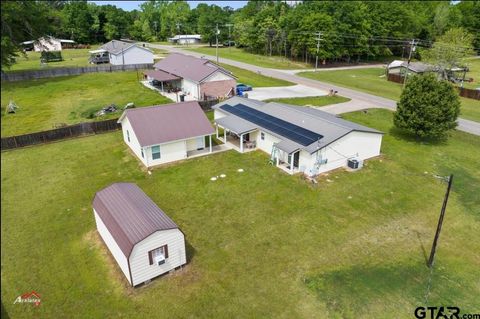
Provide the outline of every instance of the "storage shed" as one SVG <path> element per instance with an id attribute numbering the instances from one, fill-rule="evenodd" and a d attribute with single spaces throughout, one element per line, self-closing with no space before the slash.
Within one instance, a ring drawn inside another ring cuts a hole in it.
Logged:
<path id="1" fill-rule="evenodd" d="M 122 271 L 131 285 L 136 286 L 186 264 L 186 255 L 184 234 L 172 220 L 136 185 L 131 183 L 115 183 L 96 193 L 93 203 L 93 210 L 98 232 Z"/>

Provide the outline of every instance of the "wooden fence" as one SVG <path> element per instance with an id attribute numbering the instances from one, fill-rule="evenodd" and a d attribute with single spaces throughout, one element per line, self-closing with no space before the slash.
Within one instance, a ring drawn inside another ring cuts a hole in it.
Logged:
<path id="1" fill-rule="evenodd" d="M 78 124 L 55 129 L 10 137 L 1 138 L 1 151 L 5 150 L 18 148 L 28 146 L 62 140 L 64 139 L 107 132 L 121 129 L 121 125 L 117 123 L 118 118 L 95 122 L 86 122 Z"/>
<path id="2" fill-rule="evenodd" d="M 459 88 L 459 92 L 460 96 L 467 98 L 475 99 L 480 100 L 480 90 L 471 89 L 463 88 Z"/>
<path id="3" fill-rule="evenodd" d="M 389 73 L 387 77 L 388 81 L 396 82 L 397 83 L 402 83 L 404 82 L 404 78 L 403 76 L 399 74 L 395 74 Z"/>
<path id="4" fill-rule="evenodd" d="M 153 64 L 141 64 L 119 65 L 111 65 L 103 65 L 80 67 L 72 67 L 52 68 L 35 70 L 1 73 L 1 81 L 11 82 L 44 78 L 55 77 L 78 75 L 86 73 L 111 72 L 153 69 Z"/>

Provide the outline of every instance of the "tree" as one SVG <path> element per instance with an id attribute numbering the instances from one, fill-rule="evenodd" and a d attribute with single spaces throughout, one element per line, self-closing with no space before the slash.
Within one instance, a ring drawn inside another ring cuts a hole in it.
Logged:
<path id="1" fill-rule="evenodd" d="M 70 39 L 74 40 L 81 43 L 86 43 L 90 42 L 91 38 L 91 34 L 90 29 L 94 24 L 94 20 L 88 6 L 87 1 L 72 1 L 63 7 L 62 12 L 63 24 L 62 22 L 63 30 L 64 34 Z"/>
<path id="2" fill-rule="evenodd" d="M 460 111 L 460 102 L 459 97 L 452 84 L 443 80 L 439 82 L 434 74 L 417 75 L 410 78 L 401 96 L 400 100 L 397 104 L 397 109 L 394 115 L 394 124 L 395 126 L 419 137 L 433 137 L 435 138 L 444 137 L 448 131 L 454 129 L 457 125 L 456 121 Z"/>

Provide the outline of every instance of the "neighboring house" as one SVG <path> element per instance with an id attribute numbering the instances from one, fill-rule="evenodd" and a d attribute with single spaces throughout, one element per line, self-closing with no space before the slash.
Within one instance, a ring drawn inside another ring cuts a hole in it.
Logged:
<path id="1" fill-rule="evenodd" d="M 207 154 L 212 152 L 212 143 L 211 136 L 216 132 L 197 101 L 186 102 L 131 109 L 126 109 L 117 122 L 122 124 L 124 141 L 147 168 L 158 165 L 174 161 L 182 160 L 194 155 Z M 206 138 L 209 138 L 208 151 L 206 148 Z"/>
<path id="2" fill-rule="evenodd" d="M 115 183 L 96 193 L 93 203 L 93 211 L 98 232 L 122 271 L 131 285 L 136 286 L 186 264 L 185 236 L 174 222 L 136 185 L 131 183 Z"/>
<path id="3" fill-rule="evenodd" d="M 22 43 L 27 50 L 32 49 L 37 52 L 46 51 L 62 51 L 62 49 L 72 47 L 76 42 L 72 40 L 62 39 L 58 39 L 50 36 L 46 36 L 38 39 L 37 41 L 26 41 Z"/>
<path id="4" fill-rule="evenodd" d="M 134 43 L 130 43 L 117 40 L 113 40 L 99 47 L 99 49 L 90 51 L 92 55 L 91 59 L 90 59 L 92 63 L 100 63 L 104 61 L 97 61 L 97 59 L 103 55 L 108 54 L 109 63 L 113 65 L 145 64 L 153 64 L 154 61 L 153 56 L 153 52 L 147 48 L 139 46 Z"/>
<path id="5" fill-rule="evenodd" d="M 299 172 L 312 176 L 338 168 L 346 166 L 348 161 L 354 159 L 360 162 L 367 159 L 380 155 L 380 151 L 383 133 L 373 129 L 338 118 L 328 113 L 312 108 L 295 106 L 273 102 L 267 103 L 240 97 L 234 97 L 213 106 L 218 139 L 240 152 L 258 149 L 270 154 L 270 162 L 291 174 Z M 223 136 L 219 136 L 219 127 L 224 130 Z"/>
<path id="6" fill-rule="evenodd" d="M 197 35 L 175 35 L 174 37 L 167 39 L 171 42 L 175 44 L 185 45 L 186 44 L 197 44 L 201 42 L 201 35 Z"/>
<path id="7" fill-rule="evenodd" d="M 397 60 L 393 60 L 387 67 L 387 74 L 399 74 L 403 75 L 408 69 L 409 73 L 420 74 L 430 72 L 436 72 L 439 70 L 435 66 L 420 62 L 410 62 L 409 65 L 407 61 Z"/>
<path id="8" fill-rule="evenodd" d="M 235 95 L 236 77 L 230 72 L 209 60 L 195 57 L 178 53 L 173 53 L 156 63 L 154 67 L 159 74 L 156 75 L 150 71 L 146 72 L 145 74 L 149 80 L 155 80 L 161 83 L 162 88 L 166 86 L 177 88 L 185 93 L 189 98 L 197 100 L 204 100 L 229 97 Z"/>

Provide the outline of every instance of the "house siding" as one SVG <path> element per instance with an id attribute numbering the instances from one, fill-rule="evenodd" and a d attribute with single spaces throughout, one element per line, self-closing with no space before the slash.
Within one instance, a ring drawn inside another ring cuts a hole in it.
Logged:
<path id="1" fill-rule="evenodd" d="M 186 140 L 186 147 L 187 151 L 191 151 L 196 150 L 199 148 L 205 148 L 206 145 L 205 140 L 205 136 L 203 136 L 201 137 L 189 139 Z M 202 140 L 202 142 L 201 147 L 199 141 Z"/>
<path id="2" fill-rule="evenodd" d="M 147 164 L 148 162 L 148 167 L 154 166 L 174 161 L 185 159 L 187 157 L 187 153 L 186 140 L 181 140 L 175 142 L 160 144 L 160 158 L 154 160 L 152 157 L 152 147 L 145 147 L 145 156 L 148 157 Z"/>
<path id="3" fill-rule="evenodd" d="M 129 282 L 132 284 L 130 280 L 130 276 L 128 262 L 127 257 L 125 256 L 105 225 L 95 210 L 93 208 L 95 220 L 97 226 L 97 230 L 112 255 Z"/>
<path id="4" fill-rule="evenodd" d="M 142 283 L 150 279 L 163 274 L 182 265 L 186 264 L 186 260 L 185 239 L 183 233 L 178 229 L 173 229 L 171 230 L 157 231 L 134 246 L 129 258 L 133 283 L 134 286 Z M 148 252 L 164 245 L 168 245 L 168 257 L 164 265 L 150 265 L 149 260 Z"/>
<path id="5" fill-rule="evenodd" d="M 124 141 L 145 166 L 149 166 L 147 164 L 146 156 L 142 157 L 141 152 L 141 148 L 140 144 L 130 123 L 127 116 L 121 121 L 123 137 Z M 127 134 L 127 130 L 128 130 L 130 138 L 130 142 L 128 141 Z"/>
<path id="6" fill-rule="evenodd" d="M 199 94 L 199 86 L 197 83 L 187 79 L 183 79 L 182 84 L 182 91 L 184 91 L 188 96 L 193 97 L 193 98 L 198 100 L 200 95 Z"/>
<path id="7" fill-rule="evenodd" d="M 154 62 L 153 57 L 153 53 L 143 49 L 136 46 L 133 46 L 123 52 L 123 58 L 122 57 L 122 52 L 116 55 L 110 54 L 110 63 L 114 65 L 123 65 L 123 63 L 128 64 L 141 64 L 152 63 Z M 123 61 L 124 57 L 124 63 Z"/>

